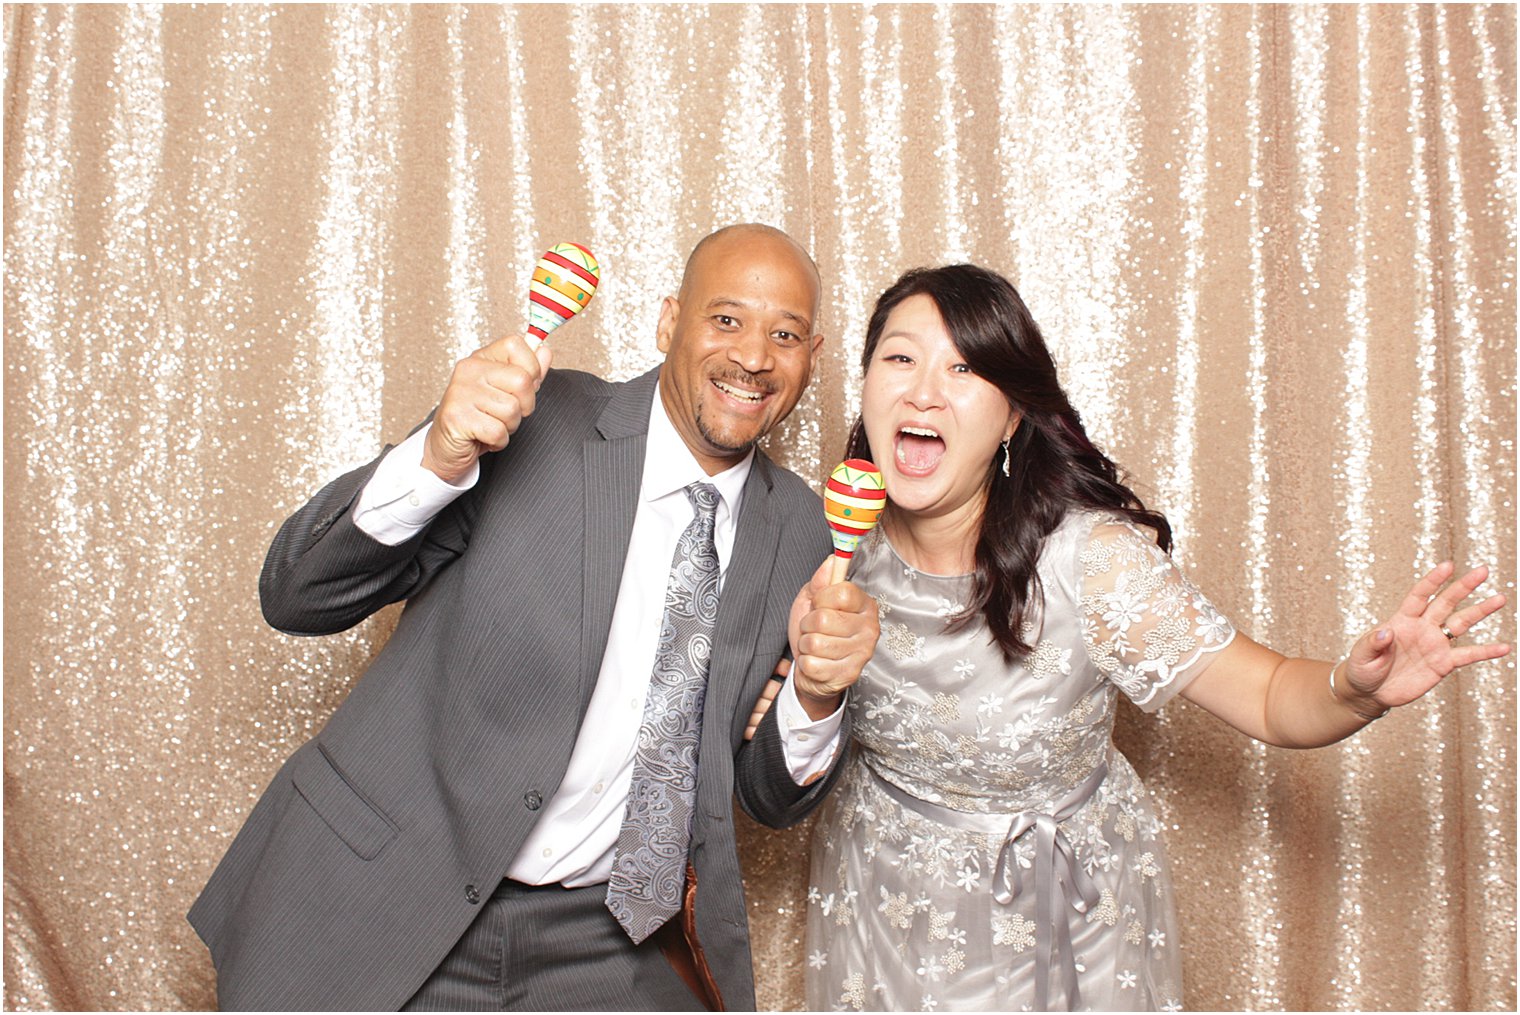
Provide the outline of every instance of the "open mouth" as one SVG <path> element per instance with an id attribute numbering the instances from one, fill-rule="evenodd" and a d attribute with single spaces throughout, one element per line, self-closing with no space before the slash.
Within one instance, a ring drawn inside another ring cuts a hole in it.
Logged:
<path id="1" fill-rule="evenodd" d="M 946 452 L 946 444 L 938 432 L 930 428 L 912 425 L 899 428 L 895 442 L 895 462 L 901 472 L 908 475 L 926 475 L 936 468 Z"/>
<path id="2" fill-rule="evenodd" d="M 741 403 L 757 405 L 764 401 L 770 392 L 763 390 L 753 390 L 745 387 L 741 387 L 731 382 L 715 378 L 711 380 L 714 386 L 727 395 Z"/>

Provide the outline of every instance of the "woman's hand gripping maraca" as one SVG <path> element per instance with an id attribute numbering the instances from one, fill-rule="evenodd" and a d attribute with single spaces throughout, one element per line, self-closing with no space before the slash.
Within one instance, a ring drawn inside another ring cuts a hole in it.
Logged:
<path id="1" fill-rule="evenodd" d="M 795 599 L 790 616 L 789 632 L 794 661 L 790 672 L 799 701 L 812 719 L 819 719 L 837 710 L 844 692 L 856 682 L 875 649 L 880 629 L 876 603 L 845 577 L 851 557 L 861 538 L 874 527 L 886 502 L 882 474 L 870 462 L 854 459 L 841 463 L 832 473 L 825 489 L 825 512 L 835 549 Z"/>

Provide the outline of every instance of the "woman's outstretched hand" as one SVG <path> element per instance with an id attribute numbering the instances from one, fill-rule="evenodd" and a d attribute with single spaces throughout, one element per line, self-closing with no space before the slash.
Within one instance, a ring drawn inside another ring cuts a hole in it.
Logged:
<path id="1" fill-rule="evenodd" d="M 1401 706 L 1419 698 L 1454 670 L 1472 663 L 1502 657 L 1510 651 L 1507 643 L 1459 644 L 1459 640 L 1481 621 L 1506 605 L 1506 597 L 1500 593 L 1464 608 L 1460 605 L 1488 578 L 1488 568 L 1482 565 L 1447 585 L 1455 569 L 1451 562 L 1441 563 L 1415 584 L 1393 617 L 1357 640 L 1335 685 L 1336 693 L 1355 705 L 1355 698 L 1382 709 Z"/>

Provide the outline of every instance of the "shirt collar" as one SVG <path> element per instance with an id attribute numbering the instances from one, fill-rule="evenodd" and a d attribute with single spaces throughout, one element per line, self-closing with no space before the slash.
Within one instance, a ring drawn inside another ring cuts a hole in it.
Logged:
<path id="1" fill-rule="evenodd" d="M 740 462 L 717 475 L 709 476 L 695 458 L 670 420 L 664 408 L 658 383 L 651 408 L 641 491 L 643 501 L 653 501 L 683 489 L 695 481 L 707 482 L 716 487 L 730 517 L 737 517 L 742 499 L 743 490 L 753 464 L 754 450 L 750 450 Z"/>

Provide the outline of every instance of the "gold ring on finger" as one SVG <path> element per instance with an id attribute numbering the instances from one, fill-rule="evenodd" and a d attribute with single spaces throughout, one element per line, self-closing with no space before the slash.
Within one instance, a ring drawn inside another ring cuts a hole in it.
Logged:
<path id="1" fill-rule="evenodd" d="M 1458 636 L 1449 629 L 1449 627 L 1442 625 L 1440 629 L 1443 635 L 1450 641 L 1454 641 Z"/>

